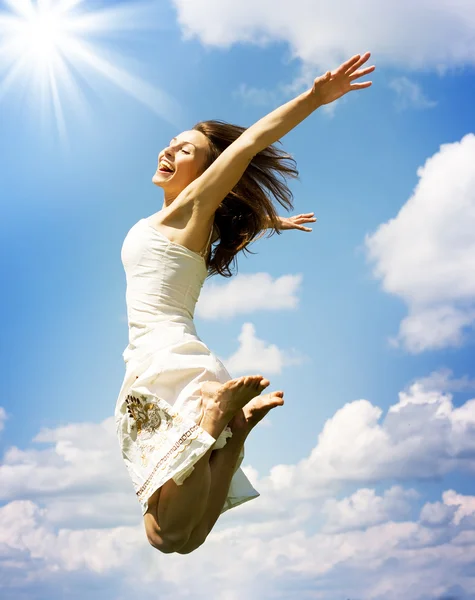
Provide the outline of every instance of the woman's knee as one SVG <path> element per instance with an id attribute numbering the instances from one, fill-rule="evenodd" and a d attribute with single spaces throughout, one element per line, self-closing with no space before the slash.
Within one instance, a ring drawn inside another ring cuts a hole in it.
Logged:
<path id="1" fill-rule="evenodd" d="M 186 545 L 190 537 L 189 532 L 181 531 L 168 532 L 161 530 L 153 519 L 147 518 L 147 513 L 144 519 L 145 529 L 148 541 L 152 547 L 166 554 L 178 552 L 182 547 Z"/>

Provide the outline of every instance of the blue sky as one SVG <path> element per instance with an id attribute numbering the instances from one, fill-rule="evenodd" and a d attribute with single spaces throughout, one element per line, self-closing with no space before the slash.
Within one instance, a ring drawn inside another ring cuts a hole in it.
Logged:
<path id="1" fill-rule="evenodd" d="M 209 0 L 129 3 L 107 3 L 83 1 L 68 14 L 72 20 L 94 14 L 78 39 L 91 50 L 89 63 L 63 38 L 55 37 L 56 51 L 67 57 L 68 78 L 56 68 L 58 100 L 38 86 L 45 80 L 37 50 L 10 86 L 11 69 L 26 55 L 27 43 L 0 60 L 1 161 L 3 218 L 1 222 L 4 332 L 1 349 L 7 384 L 1 401 L 0 532 L 2 598 L 127 598 L 137 593 L 137 583 L 124 574 L 124 567 L 135 569 L 143 598 L 152 598 L 159 584 L 163 598 L 198 598 L 195 585 L 209 585 L 214 597 L 289 598 L 439 598 L 450 593 L 462 599 L 475 597 L 475 582 L 466 557 L 475 551 L 473 534 L 475 445 L 474 290 L 475 247 L 474 98 L 473 8 L 468 3 L 457 16 L 447 5 L 429 14 L 421 1 L 409 6 L 391 2 L 375 17 L 364 1 L 353 32 L 351 5 L 343 24 L 329 2 L 310 3 L 298 0 L 290 13 L 284 3 L 217 2 Z M 296 213 L 315 211 L 318 220 L 311 233 L 287 231 L 251 245 L 255 255 L 238 256 L 239 274 L 230 281 L 214 277 L 206 282 L 196 312 L 197 331 L 235 376 L 260 371 L 285 393 L 286 406 L 273 412 L 250 436 L 244 465 L 262 497 L 224 516 L 205 546 L 189 557 L 161 556 L 145 542 L 139 509 L 116 446 L 111 418 L 124 373 L 122 352 L 126 345 L 125 278 L 120 259 L 122 240 L 135 222 L 161 209 L 161 192 L 151 184 L 157 155 L 171 137 L 202 119 L 218 118 L 247 126 L 309 85 L 315 76 L 368 49 L 377 68 L 371 89 L 349 95 L 327 110 L 320 110 L 282 140 L 299 165 L 300 180 L 292 183 Z M 15 14 L 11 3 L 0 2 L 0 32 L 13 36 L 7 16 Z M 231 297 L 241 290 L 242 303 L 225 315 Z M 405 41 L 391 23 L 410 22 Z M 243 291 L 250 281 L 259 292 L 247 303 Z M 206 572 L 215 563 L 221 575 L 211 582 Z M 211 300 L 222 308 L 209 319 Z"/>

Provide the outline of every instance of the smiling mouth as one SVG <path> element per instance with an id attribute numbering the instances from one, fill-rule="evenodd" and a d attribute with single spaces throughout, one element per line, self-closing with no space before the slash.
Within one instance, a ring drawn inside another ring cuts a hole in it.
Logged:
<path id="1" fill-rule="evenodd" d="M 158 166 L 158 171 L 159 171 L 163 173 L 174 173 L 174 170 L 165 163 L 161 161 L 160 162 Z"/>

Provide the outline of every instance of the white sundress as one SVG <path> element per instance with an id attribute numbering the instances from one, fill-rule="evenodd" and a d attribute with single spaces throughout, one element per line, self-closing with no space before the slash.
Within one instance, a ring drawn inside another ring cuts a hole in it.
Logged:
<path id="1" fill-rule="evenodd" d="M 123 457 L 144 515 L 147 511 L 149 496 L 171 478 L 179 485 L 192 473 L 195 464 L 213 445 L 216 450 L 222 448 L 232 433 L 227 427 L 216 440 L 198 425 L 201 412 L 200 386 L 206 381 L 216 381 L 224 383 L 232 378 L 221 362 L 198 337 L 193 320 L 195 306 L 208 272 L 205 259 L 211 242 L 212 230 L 206 247 L 202 255 L 170 240 L 152 225 L 149 218 L 143 218 L 131 228 L 124 241 L 121 253 L 127 283 L 126 298 L 130 342 L 122 354 L 127 368 L 115 409 L 116 429 Z M 242 449 L 222 512 L 259 496 L 240 468 L 244 455 Z"/>

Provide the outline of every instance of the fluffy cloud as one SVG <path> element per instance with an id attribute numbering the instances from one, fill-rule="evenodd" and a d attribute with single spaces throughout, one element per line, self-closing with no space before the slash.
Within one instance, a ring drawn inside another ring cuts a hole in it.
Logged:
<path id="1" fill-rule="evenodd" d="M 475 496 L 465 496 L 458 494 L 453 490 L 448 490 L 443 493 L 443 501 L 446 506 L 457 507 L 453 519 L 454 523 L 458 525 L 464 517 L 475 514 Z"/>
<path id="2" fill-rule="evenodd" d="M 295 350 L 289 351 L 282 350 L 274 344 L 269 344 L 257 337 L 254 325 L 251 323 L 244 323 L 238 338 L 240 344 L 238 350 L 232 355 L 226 359 L 222 359 L 226 366 L 229 372 L 236 376 L 252 372 L 265 372 L 269 375 L 281 373 L 283 368 L 304 363 L 304 362 L 309 359 Z"/>
<path id="3" fill-rule="evenodd" d="M 422 509 L 420 515 L 420 522 L 427 527 L 442 527 L 448 525 L 454 518 L 455 514 L 457 511 L 457 507 L 453 505 L 449 506 L 442 502 L 436 502 L 432 503 L 426 503 Z"/>
<path id="4" fill-rule="evenodd" d="M 0 570 L 6 599 L 32 596 L 39 585 L 48 599 L 76 597 L 65 591 L 73 589 L 93 600 L 110 596 L 113 585 L 118 586 L 117 597 L 134 593 L 143 598 L 169 598 L 276 598 L 287 599 L 319 593 L 329 600 L 345 597 L 362 597 L 375 600 L 428 600 L 453 594 L 468 600 L 474 592 L 471 564 L 475 549 L 475 498 L 447 489 L 440 498 L 417 507 L 421 493 L 395 484 L 379 493 L 366 483 L 370 480 L 383 484 L 385 480 L 432 477 L 461 468 L 473 469 L 475 462 L 475 399 L 455 408 L 450 394 L 435 389 L 436 375 L 417 381 L 404 390 L 381 422 L 382 411 L 365 399 L 346 404 L 326 423 L 311 454 L 296 465 L 276 465 L 265 477 L 249 466 L 245 470 L 262 494 L 260 498 L 224 515 L 205 545 L 190 556 L 163 556 L 150 547 L 145 538 L 140 512 L 121 460 L 110 419 L 99 424 L 85 423 L 41 431 L 34 443 L 48 446 L 40 449 L 8 449 L 0 473 L 3 498 L 10 501 L 0 509 Z M 337 497 L 346 486 L 357 484 L 352 494 Z"/>
<path id="5" fill-rule="evenodd" d="M 419 383 L 427 390 L 437 390 L 441 392 L 448 391 L 452 391 L 475 390 L 475 379 L 470 379 L 469 377 L 465 376 L 458 378 L 452 378 L 453 373 L 450 369 L 442 368 L 433 372 L 427 377 L 418 379 Z"/>
<path id="6" fill-rule="evenodd" d="M 234 277 L 228 282 L 224 284 L 218 284 L 212 281 L 205 283 L 196 307 L 196 315 L 203 319 L 214 320 L 233 317 L 242 314 L 247 314 L 260 310 L 294 310 L 298 308 L 299 299 L 297 295 L 302 281 L 302 275 L 284 275 L 274 280 L 268 273 L 256 273 L 247 275 L 240 274 Z"/>
<path id="7" fill-rule="evenodd" d="M 390 520 L 387 506 L 379 516 L 382 522 L 375 524 L 369 520 L 355 527 L 351 520 L 338 531 L 307 533 L 301 528 L 287 531 L 284 521 L 277 523 L 265 538 L 260 529 L 244 520 L 239 526 L 220 528 L 199 551 L 186 557 L 160 555 L 145 542 L 142 527 L 121 527 L 79 531 L 64 529 L 56 531 L 44 520 L 43 511 L 31 501 L 17 501 L 0 508 L 0 557 L 10 559 L 0 563 L 4 591 L 8 593 L 8 583 L 15 572 L 28 570 L 29 576 L 16 584 L 14 592 L 22 591 L 25 598 L 33 594 L 33 587 L 40 582 L 48 599 L 71 597 L 57 586 L 78 572 L 81 576 L 75 587 L 89 598 L 108 596 L 107 589 L 94 593 L 93 577 L 98 575 L 120 582 L 121 597 L 132 593 L 144 598 L 155 598 L 159 588 L 162 600 L 193 597 L 198 600 L 211 597 L 237 599 L 243 596 L 252 600 L 270 597 L 284 599 L 307 597 L 305 590 L 332 600 L 348 597 L 361 597 L 382 600 L 442 598 L 457 585 L 458 598 L 470 598 L 474 591 L 471 567 L 475 544 L 473 513 L 456 525 L 452 519 L 441 520 L 437 529 L 418 520 L 402 519 L 399 508 L 392 511 L 398 513 L 398 521 Z M 373 506 L 383 506 L 392 493 L 404 501 L 410 492 L 390 490 L 382 496 L 366 492 L 360 495 L 360 512 L 367 515 Z M 307 516 L 312 519 L 318 510 L 318 504 Z M 460 496 L 462 501 L 473 501 L 472 497 Z M 345 498 L 340 503 L 347 506 L 352 500 Z"/>
<path id="8" fill-rule="evenodd" d="M 275 465 L 267 475 L 262 477 L 254 468 L 248 471 L 251 480 L 263 494 L 258 503 L 251 502 L 240 509 L 250 515 L 257 509 L 259 519 L 264 513 L 279 512 L 273 499 L 282 498 L 282 510 L 297 500 L 304 503 L 310 499 L 323 498 L 349 484 L 412 479 L 434 479 L 455 470 L 475 471 L 475 399 L 468 400 L 458 408 L 454 406 L 451 394 L 434 389 L 433 384 L 426 388 L 420 379 L 399 393 L 398 402 L 391 405 L 383 419 L 383 410 L 363 398 L 346 404 L 325 423 L 312 452 L 295 465 Z M 33 442 L 46 444 L 47 448 L 7 449 L 0 468 L 1 494 L 4 501 L 20 498 L 41 500 L 46 509 L 45 517 L 48 521 L 70 526 L 80 520 L 82 526 L 91 527 L 103 520 L 112 525 L 117 514 L 132 523 L 140 514 L 120 454 L 111 417 L 99 424 L 85 423 L 44 430 L 37 435 Z M 111 501 L 117 504 L 117 510 L 109 514 Z"/>
<path id="9" fill-rule="evenodd" d="M 472 0 L 464 0 L 454 3 L 449 0 L 407 0 L 377 3 L 372 0 L 338 3 L 326 0 L 317 3 L 313 0 L 294 0 L 291 6 L 284 0 L 230 0 L 226 2 L 219 0 L 174 0 L 179 23 L 186 37 L 196 37 L 205 45 L 228 47 L 237 43 L 267 44 L 273 42 L 287 43 L 294 57 L 325 70 L 357 52 L 372 51 L 378 62 L 413 69 L 443 69 L 475 63 L 475 6 Z"/>
<path id="10" fill-rule="evenodd" d="M 269 475 L 255 482 L 262 495 L 261 510 L 267 509 L 272 513 L 274 497 L 306 501 L 326 493 L 330 489 L 337 491 L 343 483 L 359 483 L 413 479 L 424 480 L 442 476 L 455 469 L 475 471 L 475 398 L 455 409 L 450 394 L 425 389 L 420 382 L 414 382 L 407 391 L 399 393 L 399 402 L 391 406 L 381 423 L 382 410 L 367 400 L 358 400 L 347 404 L 339 410 L 326 422 L 315 447 L 307 458 L 295 465 L 279 465 L 272 468 Z"/>
<path id="11" fill-rule="evenodd" d="M 469 275 L 475 272 L 475 155 L 475 135 L 469 133 L 459 142 L 442 145 L 439 151 L 427 160 L 424 166 L 418 169 L 419 181 L 412 195 L 395 218 L 379 226 L 376 232 L 367 236 L 365 241 L 369 259 L 374 263 L 374 275 L 379 278 L 385 291 L 398 296 L 407 303 L 409 314 L 401 323 L 398 336 L 393 342 L 414 353 L 426 350 L 462 345 L 465 333 L 475 323 L 475 278 Z"/>
<path id="12" fill-rule="evenodd" d="M 90 423 L 73 424 L 53 429 L 44 429 L 34 439 L 34 447 L 23 450 L 12 446 L 6 451 L 0 466 L 0 499 L 4 501 L 15 498 L 32 499 L 41 498 L 45 508 L 44 519 L 57 524 L 67 523 L 74 527 L 91 527 L 98 523 L 113 525 L 120 523 L 135 522 L 140 511 L 133 494 L 133 489 L 122 462 L 112 417 L 98 424 Z M 41 443 L 47 447 L 38 447 Z M 111 511 L 111 504 L 116 508 Z"/>
<path id="13" fill-rule="evenodd" d="M 132 558 L 133 547 L 141 545 L 143 535 L 135 527 L 117 527 L 113 529 L 102 528 L 101 530 L 82 530 L 60 529 L 56 532 L 46 518 L 46 511 L 31 501 L 19 500 L 10 503 L 0 508 L 0 545 L 1 553 L 4 557 L 7 550 L 20 560 L 25 558 L 38 559 L 51 571 L 60 570 L 70 571 L 84 569 L 99 572 L 112 569 L 125 564 Z"/>
<path id="14" fill-rule="evenodd" d="M 390 521 L 397 520 L 404 520 L 410 516 L 411 510 L 411 500 L 418 497 L 418 493 L 414 490 L 405 490 L 399 486 L 394 486 L 384 492 L 383 496 L 378 496 L 374 489 L 362 488 L 358 490 L 352 495 L 339 501 L 333 498 L 327 500 L 322 509 L 326 521 L 323 531 L 327 533 L 334 533 L 362 529 Z"/>

